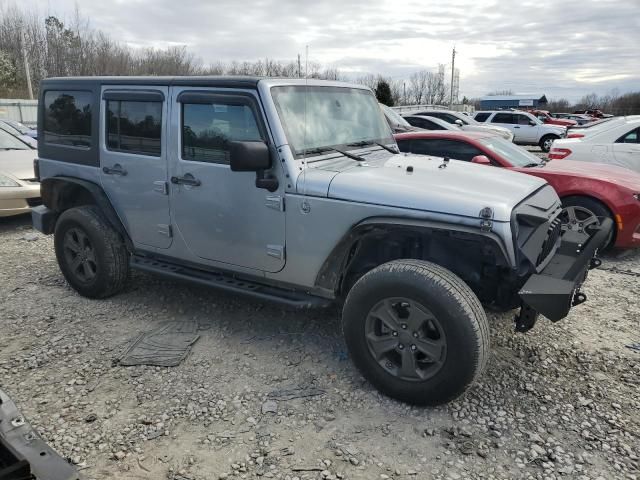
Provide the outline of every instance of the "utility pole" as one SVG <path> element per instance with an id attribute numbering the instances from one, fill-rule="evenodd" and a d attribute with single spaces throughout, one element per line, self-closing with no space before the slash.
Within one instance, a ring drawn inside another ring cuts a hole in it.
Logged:
<path id="1" fill-rule="evenodd" d="M 453 106 L 454 86 L 454 81 L 455 61 L 455 57 L 456 53 L 455 46 L 454 46 L 452 54 L 451 76 L 450 93 L 450 99 L 449 106 L 451 110 Z"/>
<path id="2" fill-rule="evenodd" d="M 31 79 L 29 64 L 28 59 L 24 31 L 21 26 L 21 39 L 23 60 L 25 69 L 25 74 L 27 82 L 27 86 L 29 97 L 29 99 L 33 100 L 33 93 Z"/>
<path id="3" fill-rule="evenodd" d="M 301 78 L 301 59 L 300 54 L 297 55 L 298 71 L 298 78 Z"/>

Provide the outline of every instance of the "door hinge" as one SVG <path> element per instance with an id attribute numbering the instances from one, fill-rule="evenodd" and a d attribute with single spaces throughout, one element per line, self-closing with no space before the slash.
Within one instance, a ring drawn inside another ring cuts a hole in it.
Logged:
<path id="1" fill-rule="evenodd" d="M 284 246 L 280 245 L 267 245 L 267 255 L 278 259 L 283 260 L 284 258 Z"/>
<path id="2" fill-rule="evenodd" d="M 168 186 L 167 182 L 163 181 L 154 181 L 153 183 L 154 187 L 153 190 L 164 195 L 168 195 Z"/>
<path id="3" fill-rule="evenodd" d="M 285 209 L 284 198 L 279 195 L 267 195 L 265 198 L 265 205 L 269 208 L 279 211 L 284 211 Z"/>
<path id="4" fill-rule="evenodd" d="M 163 224 L 159 224 L 157 225 L 158 229 L 158 233 L 167 237 L 171 238 L 172 236 L 172 230 L 171 225 Z"/>

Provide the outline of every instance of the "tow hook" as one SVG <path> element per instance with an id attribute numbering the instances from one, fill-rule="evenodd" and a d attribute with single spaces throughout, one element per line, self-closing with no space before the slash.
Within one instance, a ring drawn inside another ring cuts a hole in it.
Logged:
<path id="1" fill-rule="evenodd" d="M 594 257 L 590 260 L 589 268 L 590 270 L 593 269 L 600 267 L 602 264 L 602 262 L 600 258 Z"/>
<path id="2" fill-rule="evenodd" d="M 573 297 L 572 306 L 576 306 L 583 303 L 587 300 L 587 296 L 584 293 L 577 291 Z"/>
<path id="3" fill-rule="evenodd" d="M 515 331 L 522 333 L 526 332 L 532 329 L 534 326 L 538 317 L 538 312 L 525 303 L 522 303 L 520 311 L 515 318 Z"/>

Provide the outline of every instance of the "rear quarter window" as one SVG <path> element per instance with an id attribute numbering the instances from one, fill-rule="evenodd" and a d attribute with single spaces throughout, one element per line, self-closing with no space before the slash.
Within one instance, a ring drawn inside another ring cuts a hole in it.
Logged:
<path id="1" fill-rule="evenodd" d="M 92 137 L 92 93 L 87 91 L 59 90 L 51 90 L 44 93 L 43 141 L 49 144 L 89 149 L 91 147 Z"/>

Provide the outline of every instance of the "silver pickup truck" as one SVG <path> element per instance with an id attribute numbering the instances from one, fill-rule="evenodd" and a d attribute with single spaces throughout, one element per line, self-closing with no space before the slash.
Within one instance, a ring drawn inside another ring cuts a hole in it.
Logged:
<path id="1" fill-rule="evenodd" d="M 580 289 L 589 268 L 599 265 L 595 255 L 612 225 L 604 222 L 600 229 L 581 236 L 561 229 L 559 196 L 541 178 L 444 159 L 400 154 L 372 91 L 362 86 L 334 82 L 236 77 L 95 77 L 47 79 L 40 84 L 37 175 L 41 182 L 44 205 L 33 210 L 33 223 L 41 232 L 54 235 L 55 252 L 64 277 L 83 296 L 102 299 L 123 289 L 130 269 L 138 269 L 300 308 L 341 304 L 345 339 L 352 359 L 363 375 L 385 394 L 415 404 L 438 404 L 457 397 L 481 374 L 489 355 L 489 329 L 482 303 L 504 309 L 521 308 L 515 327 L 523 332 L 532 327 L 539 312 L 556 322 L 586 298 Z"/>

